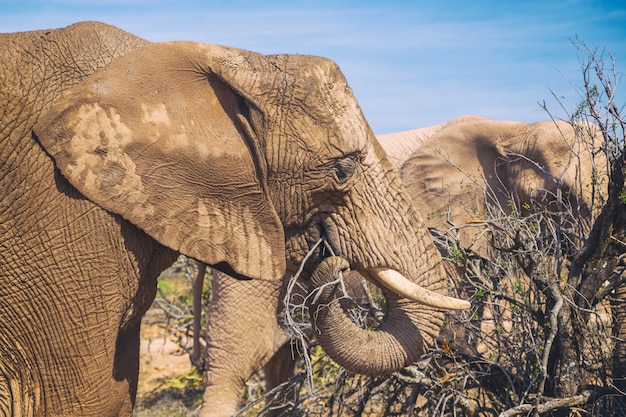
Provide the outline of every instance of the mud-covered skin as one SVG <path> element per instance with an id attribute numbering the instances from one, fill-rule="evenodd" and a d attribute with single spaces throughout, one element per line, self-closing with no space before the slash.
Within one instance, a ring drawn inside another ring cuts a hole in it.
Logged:
<path id="1" fill-rule="evenodd" d="M 0 35 L 1 76 L 0 99 L 2 110 L 0 149 L 0 306 L 3 318 L 0 323 L 0 415 L 74 415 L 97 416 L 131 413 L 137 383 L 139 319 L 154 297 L 156 279 L 160 271 L 175 259 L 175 253 L 167 250 L 128 222 L 100 208 L 84 198 L 56 170 L 51 159 L 32 136 L 32 127 L 60 92 L 76 84 L 94 71 L 136 48 L 146 45 L 146 41 L 106 25 L 88 23 L 66 29 Z"/>

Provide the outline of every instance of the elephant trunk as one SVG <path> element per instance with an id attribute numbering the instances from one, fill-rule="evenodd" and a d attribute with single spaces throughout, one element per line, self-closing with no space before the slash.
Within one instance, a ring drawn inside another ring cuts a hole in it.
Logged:
<path id="1" fill-rule="evenodd" d="M 332 284 L 339 272 L 348 268 L 347 260 L 339 257 L 330 257 L 321 262 L 311 276 L 311 288 L 319 288 L 319 292 L 309 303 L 310 316 L 316 338 L 327 354 L 342 366 L 353 372 L 371 376 L 379 376 L 394 372 L 416 361 L 425 352 L 425 345 L 421 332 L 435 324 L 428 321 L 429 312 L 433 307 L 424 306 L 390 293 L 386 295 L 389 308 L 382 323 L 374 330 L 362 329 L 351 321 L 344 312 L 336 296 L 337 284 Z"/>

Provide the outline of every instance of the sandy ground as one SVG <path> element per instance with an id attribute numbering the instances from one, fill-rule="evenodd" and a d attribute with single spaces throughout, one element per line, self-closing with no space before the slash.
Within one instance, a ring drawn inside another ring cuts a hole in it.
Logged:
<path id="1" fill-rule="evenodd" d="M 142 338 L 140 350 L 140 371 L 138 391 L 139 395 L 149 393 L 160 386 L 169 378 L 175 378 L 191 370 L 191 364 L 188 355 L 181 351 L 173 338 L 164 333 L 158 326 L 154 325 L 149 327 L 142 332 Z"/>
<path id="2" fill-rule="evenodd" d="M 153 324 L 154 318 L 163 312 L 154 307 L 147 312 L 142 325 L 140 355 L 140 368 L 137 399 L 134 416 L 141 417 L 183 417 L 194 416 L 201 394 L 198 390 L 185 388 L 177 378 L 190 372 L 192 368 L 188 354 L 181 351 L 174 338 L 168 334 L 162 324 Z"/>

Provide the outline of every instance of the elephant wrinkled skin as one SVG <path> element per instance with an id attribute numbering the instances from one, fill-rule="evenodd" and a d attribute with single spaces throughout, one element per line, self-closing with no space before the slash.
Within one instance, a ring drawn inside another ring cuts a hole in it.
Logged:
<path id="1" fill-rule="evenodd" d="M 592 214 L 599 198 L 585 184 L 592 182 L 605 183 L 606 178 L 594 177 L 594 162 L 599 172 L 603 172 L 601 153 L 592 158 L 588 140 L 594 139 L 598 147 L 602 142 L 593 126 L 575 126 L 585 130 L 577 132 L 569 123 L 548 121 L 532 124 L 496 121 L 477 116 L 462 116 L 440 125 L 377 136 L 412 199 L 414 205 L 427 220 L 429 226 L 455 240 L 459 235 L 463 246 L 486 257 L 488 239 L 484 238 L 487 228 L 484 224 L 468 224 L 468 220 L 480 218 L 487 204 L 498 204 L 508 213 L 525 203 L 534 210 L 556 210 L 557 187 L 562 192 L 565 209 L 574 211 L 581 223 L 572 227 L 579 227 L 588 233 Z M 210 306 L 208 325 L 207 375 L 208 383 L 205 404 L 221 404 L 232 413 L 235 409 L 244 383 L 253 373 L 263 367 L 268 390 L 285 381 L 291 374 L 294 365 L 288 343 L 290 335 L 282 326 L 284 287 L 259 281 L 247 282 L 234 281 L 221 272 L 214 272 L 212 292 L 215 299 Z M 349 355 L 358 350 L 360 335 L 335 310 L 318 317 L 314 327 L 324 330 L 319 344 L 337 361 L 337 348 L 349 350 Z M 359 278 L 349 272 L 347 279 L 353 281 Z M 350 362 L 339 360 L 341 364 L 349 368 Z M 329 299 L 322 297 L 317 301 L 325 304 Z M 451 272 L 455 269 L 453 265 L 448 265 Z M 329 324 L 328 314 L 334 318 Z"/>
<path id="2" fill-rule="evenodd" d="M 131 415 L 137 385 L 140 318 L 155 297 L 157 276 L 181 253 L 242 279 L 267 279 L 274 286 L 286 271 L 295 272 L 310 251 L 306 271 L 311 271 L 327 255 L 313 245 L 322 240 L 353 269 L 368 274 L 375 281 L 391 270 L 404 275 L 390 286 L 406 295 L 434 299 L 437 307 L 425 306 L 403 314 L 403 333 L 429 344 L 439 334 L 445 306 L 467 307 L 466 301 L 445 299 L 446 281 L 438 251 L 371 131 L 337 65 L 324 58 L 302 55 L 264 55 L 226 47 L 190 42 L 151 43 L 102 23 L 86 22 L 59 29 L 0 35 L 1 80 L 0 165 L 0 414 L 22 416 L 106 416 Z M 420 343 L 400 353 L 398 365 L 412 363 L 425 349 Z"/>

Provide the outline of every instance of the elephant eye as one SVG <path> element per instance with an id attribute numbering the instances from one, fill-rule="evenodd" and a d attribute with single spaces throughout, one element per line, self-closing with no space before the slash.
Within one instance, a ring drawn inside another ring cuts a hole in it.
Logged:
<path id="1" fill-rule="evenodd" d="M 335 161 L 334 168 L 336 178 L 338 182 L 343 183 L 347 181 L 354 173 L 356 165 L 355 155 L 350 155 L 339 159 Z"/>

